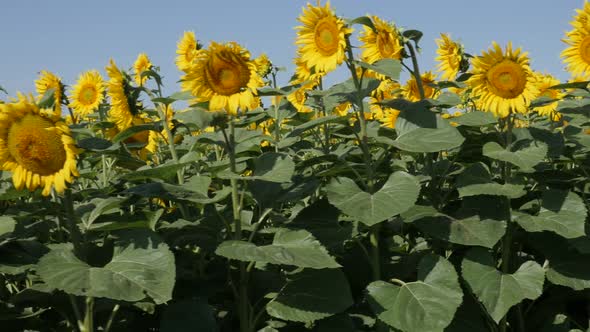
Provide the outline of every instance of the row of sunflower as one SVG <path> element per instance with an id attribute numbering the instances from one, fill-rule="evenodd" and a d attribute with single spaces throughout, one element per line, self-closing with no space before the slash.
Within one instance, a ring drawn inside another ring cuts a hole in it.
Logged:
<path id="1" fill-rule="evenodd" d="M 82 73 L 71 89 L 54 73 L 43 70 L 35 83 L 37 96 L 22 94 L 0 105 L 0 315 L 6 331 L 129 331 L 366 331 L 579 331 L 588 329 L 587 292 L 590 287 L 590 236 L 587 232 L 590 156 L 588 76 L 590 72 L 590 2 L 576 12 L 562 56 L 574 78 L 568 84 L 532 69 L 528 54 L 508 43 L 504 48 L 496 43 L 476 57 L 468 54 L 462 44 L 442 33 L 437 41 L 437 68 L 421 73 L 417 59 L 422 32 L 402 28 L 377 16 L 339 18 L 329 3 L 304 6 L 297 28 L 295 70 L 286 87 L 277 83 L 283 71 L 264 54 L 254 57 L 236 42 L 201 44 L 193 32 L 185 32 L 178 43 L 175 62 L 181 74 L 179 92 L 165 96 L 159 69 L 142 53 L 128 71 L 109 61 L 105 80 L 97 69 Z M 345 81 L 326 87 L 327 76 L 348 68 L 350 76 Z M 399 81 L 401 70 L 410 76 L 404 84 Z"/>

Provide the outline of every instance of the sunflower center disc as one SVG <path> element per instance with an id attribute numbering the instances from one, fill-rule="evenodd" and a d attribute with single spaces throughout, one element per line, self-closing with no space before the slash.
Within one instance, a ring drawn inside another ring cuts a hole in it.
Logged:
<path id="1" fill-rule="evenodd" d="M 44 175 L 49 175 L 57 172 L 62 169 L 66 159 L 66 152 L 61 139 L 61 135 L 52 129 L 53 125 L 52 122 L 37 115 L 27 115 L 19 121 L 16 122 L 10 127 L 8 135 L 8 142 L 9 152 L 18 164 L 35 174 Z"/>
<path id="2" fill-rule="evenodd" d="M 97 96 L 97 92 L 94 86 L 89 85 L 89 86 L 84 87 L 81 94 L 80 95 L 80 102 L 85 105 L 91 105 L 95 101 Z"/>
<path id="3" fill-rule="evenodd" d="M 317 46 L 320 53 L 326 56 L 331 55 L 337 52 L 339 45 L 338 37 L 338 33 L 339 33 L 337 24 L 327 18 L 324 18 L 316 25 L 315 30 L 315 42 Z"/>
<path id="4" fill-rule="evenodd" d="M 520 65 L 510 60 L 505 60 L 495 65 L 488 71 L 487 78 L 491 86 L 491 89 L 493 93 L 501 97 L 510 99 L 519 96 L 524 90 L 526 82 L 526 78 L 524 70 L 522 69 Z"/>
<path id="5" fill-rule="evenodd" d="M 589 63 L 590 63 L 590 36 L 586 36 L 582 41 L 580 45 L 580 55 L 584 61 L 584 62 Z"/>

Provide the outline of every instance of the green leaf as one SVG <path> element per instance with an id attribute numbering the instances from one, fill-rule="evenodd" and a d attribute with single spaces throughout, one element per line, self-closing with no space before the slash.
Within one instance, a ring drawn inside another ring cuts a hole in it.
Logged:
<path id="1" fill-rule="evenodd" d="M 417 30 L 406 30 L 402 32 L 404 37 L 414 41 L 417 44 L 420 40 L 422 38 L 423 34 L 421 31 Z"/>
<path id="2" fill-rule="evenodd" d="M 231 187 L 225 187 L 217 191 L 215 196 L 211 198 L 201 193 L 196 192 L 185 186 L 172 185 L 165 183 L 153 182 L 136 186 L 123 191 L 123 193 L 133 194 L 144 197 L 157 198 L 174 201 L 188 201 L 200 204 L 210 204 L 219 202 L 229 196 L 231 192 Z"/>
<path id="3" fill-rule="evenodd" d="M 118 149 L 120 145 L 114 145 L 109 141 L 101 138 L 95 137 L 90 137 L 81 140 L 77 142 L 77 146 L 82 149 L 89 150 L 97 151 L 112 150 Z"/>
<path id="4" fill-rule="evenodd" d="M 395 80 L 399 80 L 401 69 L 401 61 L 394 59 L 387 58 L 385 59 L 379 60 L 371 64 L 361 61 L 353 61 L 358 65 L 363 68 L 368 69 L 380 74 L 384 75 L 389 78 Z"/>
<path id="5" fill-rule="evenodd" d="M 368 226 L 376 224 L 396 215 L 404 212 L 413 206 L 417 199 L 420 189 L 420 185 L 414 176 L 404 172 L 396 172 L 391 175 L 380 190 L 372 194 L 364 191 L 359 188 L 354 181 L 348 178 L 340 177 L 333 179 L 326 187 L 327 194 L 329 202 L 348 215 L 357 219 Z"/>
<path id="6" fill-rule="evenodd" d="M 492 113 L 486 112 L 474 111 L 476 112 L 471 112 L 465 113 L 458 117 L 454 118 L 453 117 L 453 121 L 461 125 L 477 127 L 482 126 L 493 124 L 497 123 L 498 120 L 494 117 Z"/>
<path id="7" fill-rule="evenodd" d="M 442 215 L 433 209 L 433 215 L 426 215 L 423 210 L 419 217 L 415 217 L 410 221 L 424 232 L 433 237 L 447 241 L 452 243 L 470 246 L 482 246 L 488 248 L 493 248 L 496 243 L 500 240 L 505 233 L 506 229 L 506 222 L 490 219 L 481 220 L 476 217 L 458 220 L 448 216 Z M 410 214 L 409 210 L 406 214 Z M 402 217 L 405 221 L 404 215 Z"/>
<path id="8" fill-rule="evenodd" d="M 93 267 L 78 259 L 73 253 L 71 245 L 59 245 L 41 258 L 37 266 L 37 273 L 47 285 L 73 295 L 99 297 L 133 302 L 142 300 L 148 296 L 152 298 L 157 305 L 171 300 L 175 279 L 175 269 L 174 256 L 165 243 L 154 233 L 141 231 L 135 231 L 127 233 L 116 241 L 113 256 L 110 262 L 103 267 Z"/>
<path id="9" fill-rule="evenodd" d="M 16 222 L 14 218 L 9 216 L 0 216 L 0 238 L 14 231 L 16 224 Z"/>
<path id="10" fill-rule="evenodd" d="M 140 132 L 152 130 L 157 131 L 159 131 L 155 123 L 151 123 L 149 124 L 143 124 L 130 127 L 119 133 L 112 139 L 113 143 L 117 143 L 125 140 Z"/>
<path id="11" fill-rule="evenodd" d="M 483 147 L 483 155 L 494 159 L 509 162 L 520 168 L 524 172 L 532 172 L 534 171 L 533 167 L 543 161 L 548 151 L 548 148 L 546 144 L 538 142 L 534 145 L 513 152 L 505 149 L 496 142 L 488 142 Z"/>
<path id="12" fill-rule="evenodd" d="M 518 218 L 516 220 L 520 226 L 528 232 L 534 232 L 551 231 L 564 237 L 570 239 L 585 236 L 585 222 L 587 215 L 586 207 L 584 202 L 579 196 L 572 192 L 557 190 L 548 190 L 543 193 L 541 208 L 537 216 L 522 213 L 518 214 Z"/>
<path id="13" fill-rule="evenodd" d="M 512 199 L 518 198 L 524 196 L 526 192 L 523 185 L 519 185 L 506 183 L 507 184 L 501 184 L 493 182 L 489 183 L 475 184 L 457 188 L 459 192 L 459 197 L 465 197 L 479 195 L 484 195 L 505 196 Z"/>
<path id="14" fill-rule="evenodd" d="M 128 173 L 122 174 L 121 178 L 129 181 L 133 181 L 147 179 L 156 179 L 167 180 L 173 178 L 177 175 L 177 171 L 185 167 L 188 163 L 173 163 L 161 165 L 153 168 L 147 168 Z"/>
<path id="15" fill-rule="evenodd" d="M 496 269 L 494 260 L 491 254 L 486 250 L 482 248 L 473 248 L 466 255 L 462 263 L 462 275 L 470 287 L 477 297 L 483 304 L 494 321 L 498 322 L 503 318 L 510 308 L 525 299 L 529 299 L 533 300 L 537 298 L 542 294 L 545 275 L 543 268 L 537 263 L 533 261 L 528 261 L 522 264 L 518 270 L 512 274 L 504 274 Z"/>
<path id="16" fill-rule="evenodd" d="M 271 316 L 279 319 L 298 322 L 304 322 L 308 323 L 334 315 L 344 311 L 353 304 L 353 300 L 349 284 L 343 272 L 339 269 L 329 269 L 327 270 L 304 270 L 304 271 L 292 276 L 286 285 L 275 298 L 268 303 L 266 307 L 267 313 Z"/>
<path id="17" fill-rule="evenodd" d="M 395 141 L 391 141 L 391 145 L 392 145 L 404 151 L 415 152 L 420 152 L 424 153 L 429 152 L 437 152 L 452 149 L 458 147 L 463 143 L 465 139 L 456 128 L 449 125 L 448 127 L 434 129 L 430 128 L 418 128 L 408 132 L 398 137 Z"/>
<path id="18" fill-rule="evenodd" d="M 304 230 L 293 231 L 283 229 L 276 233 L 272 245 L 258 246 L 252 243 L 244 241 L 226 241 L 220 244 L 216 251 L 216 254 L 227 258 L 243 261 L 251 261 L 265 263 L 288 265 L 317 269 L 336 268 L 341 267 L 322 245 L 308 231 Z"/>
<path id="19" fill-rule="evenodd" d="M 117 211 L 122 204 L 126 199 L 117 197 L 108 197 L 110 198 L 102 199 L 99 198 L 95 199 L 91 202 L 96 204 L 94 208 L 87 217 L 83 217 L 82 221 L 86 228 L 89 228 L 101 215 Z"/>
<path id="20" fill-rule="evenodd" d="M 360 24 L 364 25 L 370 28 L 374 31 L 377 32 L 377 31 L 370 17 L 366 16 L 361 16 L 359 17 L 358 17 L 349 21 L 348 23 L 349 25 Z"/>
<path id="21" fill-rule="evenodd" d="M 3 87 L 1 85 L 0 87 L 0 91 L 5 92 L 3 93 L 8 94 L 7 90 Z"/>
<path id="22" fill-rule="evenodd" d="M 569 255 L 571 256 L 561 257 L 554 259 L 550 258 L 547 270 L 547 278 L 551 283 L 567 287 L 576 290 L 581 290 L 590 289 L 590 266 L 588 262 L 590 255 Z"/>
<path id="23" fill-rule="evenodd" d="M 427 255 L 420 262 L 418 266 L 418 281 L 406 283 L 402 287 L 382 281 L 376 281 L 367 286 L 369 303 L 380 320 L 397 329 L 407 332 L 426 332 L 443 331 L 451 322 L 462 301 L 463 294 L 459 284 L 457 274 L 452 264 L 440 256 Z"/>
<path id="24" fill-rule="evenodd" d="M 348 120 L 344 117 L 341 117 L 333 115 L 323 117 L 306 122 L 292 129 L 285 137 L 297 137 L 302 135 L 306 131 L 314 128 L 320 125 L 336 122 L 345 122 Z"/>
<path id="25" fill-rule="evenodd" d="M 55 100 L 55 88 L 48 88 L 41 98 L 38 103 L 38 107 L 41 108 L 52 108 L 58 101 Z"/>
<path id="26" fill-rule="evenodd" d="M 289 182 L 295 170 L 295 164 L 289 155 L 271 152 L 270 153 L 266 153 L 254 160 L 254 172 L 253 176 L 247 177 L 243 177 L 243 179 L 252 180 L 259 180 L 280 183 Z"/>

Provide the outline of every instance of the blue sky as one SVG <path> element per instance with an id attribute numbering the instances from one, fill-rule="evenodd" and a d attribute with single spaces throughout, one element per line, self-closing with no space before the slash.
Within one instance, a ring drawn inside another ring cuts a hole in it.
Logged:
<path id="1" fill-rule="evenodd" d="M 66 84 L 73 85 L 80 72 L 96 68 L 103 73 L 110 57 L 121 67 L 130 68 L 138 53 L 145 51 L 155 65 L 160 65 L 167 94 L 178 91 L 180 74 L 174 64 L 176 44 L 184 31 L 195 31 L 197 38 L 206 45 L 211 41 L 236 41 L 250 50 L 253 56 L 265 52 L 275 65 L 287 67 L 290 71 L 279 78 L 285 84 L 294 68 L 292 61 L 295 51 L 295 26 L 299 25 L 297 18 L 308 1 L 290 0 L 233 0 L 139 1 L 117 0 L 84 1 L 76 0 L 47 1 L 20 0 L 3 2 L 0 18 L 0 83 L 13 97 L 17 91 L 34 92 L 34 82 L 40 70 L 49 70 L 60 76 Z M 551 73 L 563 81 L 569 79 L 559 55 L 566 45 L 561 41 L 577 8 L 582 8 L 583 0 L 498 0 L 490 1 L 468 0 L 424 1 L 373 0 L 332 0 L 331 4 L 339 15 L 351 18 L 368 14 L 373 14 L 394 22 L 404 29 L 418 29 L 424 33 L 420 62 L 421 70 L 434 69 L 435 41 L 441 32 L 450 33 L 451 37 L 462 42 L 469 53 L 476 55 L 496 41 L 503 45 L 509 41 L 529 52 L 533 69 Z M 338 81 L 344 79 L 337 73 L 327 80 Z"/>

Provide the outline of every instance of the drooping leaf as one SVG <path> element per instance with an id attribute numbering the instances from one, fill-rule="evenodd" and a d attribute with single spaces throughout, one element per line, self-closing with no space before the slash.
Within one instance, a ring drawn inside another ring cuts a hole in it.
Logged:
<path id="1" fill-rule="evenodd" d="M 482 246 L 488 248 L 492 248 L 502 237 L 505 233 L 506 227 L 505 221 L 489 219 L 481 220 L 477 217 L 473 217 L 465 219 L 456 219 L 440 213 L 435 210 L 426 211 L 422 207 L 421 211 L 414 211 L 411 210 L 401 215 L 406 222 L 410 221 L 425 233 L 433 237 L 453 243 L 471 246 Z"/>
<path id="2" fill-rule="evenodd" d="M 357 219 L 368 226 L 376 224 L 396 215 L 404 212 L 414 205 L 420 190 L 420 186 L 416 178 L 409 174 L 404 172 L 397 172 L 390 175 L 390 176 L 381 189 L 376 192 L 371 194 L 360 189 L 352 179 L 341 177 L 333 179 L 326 187 L 329 202 L 348 215 Z"/>
<path id="3" fill-rule="evenodd" d="M 396 140 L 390 143 L 401 150 L 412 152 L 422 152 L 422 153 L 443 151 L 452 149 L 458 147 L 463 143 L 465 139 L 456 128 L 449 125 L 448 127 L 434 129 L 430 128 L 418 128 L 400 136 Z"/>
<path id="4" fill-rule="evenodd" d="M 457 274 L 452 264 L 440 256 L 427 255 L 420 262 L 418 268 L 418 281 L 407 283 L 400 287 L 383 281 L 376 281 L 367 286 L 369 303 L 380 320 L 397 329 L 407 332 L 443 331 L 451 322 L 462 301 L 463 293 L 460 287 Z"/>
<path id="5" fill-rule="evenodd" d="M 458 117 L 454 118 L 453 117 L 453 121 L 461 125 L 478 127 L 497 123 L 498 120 L 494 117 L 492 113 L 488 112 L 481 112 L 477 111 L 475 112 L 471 112 L 465 113 Z"/>
<path id="6" fill-rule="evenodd" d="M 518 270 L 512 274 L 506 274 L 501 272 L 496 269 L 493 257 L 488 251 L 482 248 L 473 248 L 466 255 L 462 263 L 462 275 L 479 300 L 483 303 L 491 317 L 497 322 L 503 318 L 510 308 L 525 299 L 529 299 L 534 300 L 542 294 L 545 277 L 545 273 L 542 267 L 537 263 L 533 261 L 528 261 L 522 264 Z"/>
<path id="7" fill-rule="evenodd" d="M 220 244 L 215 253 L 226 258 L 244 261 L 251 261 L 265 263 L 288 265 L 316 269 L 338 268 L 340 266 L 322 245 L 307 230 L 301 230 L 293 231 L 284 229 L 276 233 L 272 245 L 258 246 L 252 243 L 244 241 L 226 241 Z"/>
<path id="8" fill-rule="evenodd" d="M 465 197 L 479 195 L 484 195 L 505 196 L 512 199 L 518 198 L 524 196 L 526 192 L 523 185 L 512 184 L 508 183 L 502 184 L 494 182 L 489 183 L 475 184 L 462 187 L 458 187 L 459 197 Z"/>
<path id="9" fill-rule="evenodd" d="M 548 190 L 543 193 L 541 208 L 537 216 L 521 213 L 516 220 L 520 226 L 529 232 L 551 231 L 570 239 L 585 236 L 585 223 L 587 212 L 585 204 L 581 198 L 573 192 L 569 192 L 558 190 Z"/>
<path id="10" fill-rule="evenodd" d="M 172 298 L 172 292 L 175 280 L 175 269 L 174 256 L 165 243 L 155 233 L 140 231 L 134 231 L 127 233 L 117 240 L 112 259 L 103 267 L 93 267 L 82 261 L 75 256 L 70 245 L 62 245 L 55 248 L 41 258 L 37 266 L 37 272 L 43 281 L 50 287 L 55 288 L 74 295 L 100 297 L 133 302 L 142 300 L 148 296 L 157 304 L 164 303 Z"/>
<path id="11" fill-rule="evenodd" d="M 268 303 L 266 307 L 267 313 L 273 317 L 285 320 L 299 322 L 311 322 L 328 317 L 332 316 L 345 310 L 353 304 L 353 300 L 348 282 L 343 272 L 339 269 L 324 269 L 322 270 L 306 270 L 293 276 L 275 298 Z"/>
<path id="12" fill-rule="evenodd" d="M 356 64 L 363 68 L 368 69 L 380 74 L 384 75 L 389 78 L 395 80 L 399 80 L 400 73 L 402 68 L 399 60 L 391 59 L 387 58 L 385 59 L 379 60 L 371 64 L 361 61 L 355 61 Z"/>
<path id="13" fill-rule="evenodd" d="M 530 172 L 534 171 L 533 167 L 545 159 L 548 149 L 547 145 L 539 142 L 534 145 L 517 150 L 513 152 L 505 149 L 496 142 L 488 142 L 483 147 L 483 155 L 494 159 L 508 162 L 520 168 L 524 172 Z"/>

